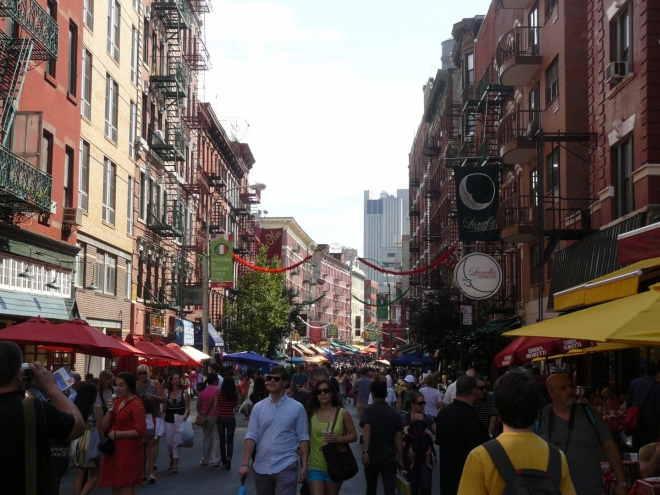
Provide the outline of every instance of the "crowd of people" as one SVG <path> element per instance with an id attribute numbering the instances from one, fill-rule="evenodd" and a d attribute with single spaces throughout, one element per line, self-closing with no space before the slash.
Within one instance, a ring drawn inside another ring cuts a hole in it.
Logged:
<path id="1" fill-rule="evenodd" d="M 473 368 L 452 374 L 455 381 L 431 370 L 351 368 L 311 364 L 294 369 L 277 366 L 264 371 L 211 364 L 207 370 L 170 371 L 153 378 L 147 365 L 139 365 L 134 373 L 102 371 L 98 377 L 73 373 L 75 383 L 67 396 L 60 391 L 52 374 L 36 362 L 23 369 L 21 349 L 14 344 L 0 341 L 0 420 L 21 426 L 0 437 L 0 464 L 13 475 L 2 485 L 8 494 L 50 494 L 70 465 L 74 470 L 73 495 L 88 495 L 97 486 L 111 488 L 114 495 L 133 495 L 136 485 L 155 484 L 160 437 L 165 437 L 170 474 L 177 474 L 183 449 L 176 440 L 180 428 L 194 409 L 203 432 L 200 465 L 231 470 L 237 417 L 242 413 L 247 429 L 241 463 L 235 467 L 242 482 L 252 476 L 257 495 L 326 495 L 338 495 L 344 482 L 357 474 L 357 462 L 362 463 L 367 495 L 376 495 L 379 477 L 386 495 L 395 495 L 397 483 L 406 482 L 411 495 L 431 495 L 434 470 L 438 464 L 441 495 L 498 494 L 524 486 L 529 493 L 594 494 L 609 493 L 628 494 L 631 478 L 622 458 L 622 446 L 638 454 L 640 477 L 660 475 L 660 369 L 651 362 L 643 376 L 633 381 L 624 400 L 611 390 L 579 391 L 572 373 L 553 368 L 547 377 L 534 368 L 508 371 L 493 384 Z M 607 414 L 626 412 L 636 420 L 622 435 L 607 424 Z M 30 421 L 37 434 L 34 466 L 28 466 Z M 26 388 L 37 391 L 49 400 L 26 399 Z M 352 458 L 350 445 L 360 443 L 360 458 Z M 612 473 L 609 483 L 603 475 L 603 460 Z"/>

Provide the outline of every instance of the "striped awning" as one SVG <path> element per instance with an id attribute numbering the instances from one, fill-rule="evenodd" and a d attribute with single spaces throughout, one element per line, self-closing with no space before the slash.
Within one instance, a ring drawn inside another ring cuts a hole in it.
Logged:
<path id="1" fill-rule="evenodd" d="M 639 292 L 640 279 L 649 274 L 656 271 L 660 277 L 660 256 L 635 263 L 626 267 L 612 272 L 606 275 L 577 286 L 558 292 L 554 294 L 554 311 L 563 311 L 568 309 L 597 304 L 633 295 Z"/>

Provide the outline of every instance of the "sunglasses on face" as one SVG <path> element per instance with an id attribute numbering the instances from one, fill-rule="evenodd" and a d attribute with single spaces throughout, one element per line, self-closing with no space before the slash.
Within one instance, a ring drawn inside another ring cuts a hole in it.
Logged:
<path id="1" fill-rule="evenodd" d="M 421 406 L 425 406 L 426 404 L 425 400 L 424 402 L 415 402 L 415 404 Z"/>
<path id="2" fill-rule="evenodd" d="M 333 391 L 329 388 L 325 388 L 323 389 L 318 389 L 315 391 L 315 395 L 327 394 L 331 394 L 332 392 Z"/>
<path id="3" fill-rule="evenodd" d="M 268 382 L 272 381 L 279 382 L 282 380 L 282 377 L 276 376 L 265 375 L 264 378 L 265 381 Z"/>
<path id="4" fill-rule="evenodd" d="M 481 391 L 486 390 L 486 386 L 478 386 L 477 388 Z"/>
<path id="5" fill-rule="evenodd" d="M 147 375 L 149 373 L 142 371 L 144 372 L 138 372 L 137 375 L 139 376 L 143 375 Z"/>

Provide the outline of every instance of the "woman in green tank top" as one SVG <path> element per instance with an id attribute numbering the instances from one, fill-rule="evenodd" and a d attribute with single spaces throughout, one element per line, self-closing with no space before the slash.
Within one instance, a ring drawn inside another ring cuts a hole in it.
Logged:
<path id="1" fill-rule="evenodd" d="M 341 487 L 341 482 L 336 482 L 330 478 L 326 462 L 321 447 L 327 443 L 351 443 L 357 440 L 356 430 L 350 413 L 342 407 L 342 402 L 339 394 L 328 380 L 323 379 L 317 382 L 312 390 L 308 406 L 308 416 L 310 424 L 310 450 L 307 475 L 307 479 L 310 495 L 337 495 Z M 335 422 L 334 430 L 332 427 Z"/>

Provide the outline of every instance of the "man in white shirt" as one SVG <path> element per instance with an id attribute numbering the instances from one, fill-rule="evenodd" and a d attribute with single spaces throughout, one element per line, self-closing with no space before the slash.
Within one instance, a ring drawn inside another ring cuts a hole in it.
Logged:
<path id="1" fill-rule="evenodd" d="M 448 386 L 442 401 L 444 404 L 446 406 L 453 402 L 456 396 L 456 381 Z M 456 375 L 457 379 L 462 376 L 466 375 L 466 373 L 462 371 L 458 371 Z"/>

